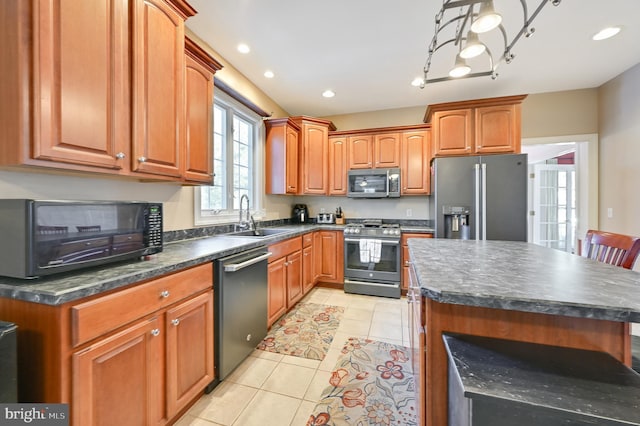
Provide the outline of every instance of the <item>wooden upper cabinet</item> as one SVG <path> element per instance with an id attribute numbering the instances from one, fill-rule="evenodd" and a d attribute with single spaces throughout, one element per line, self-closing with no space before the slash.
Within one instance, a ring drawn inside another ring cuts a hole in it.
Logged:
<path id="1" fill-rule="evenodd" d="M 433 152 L 434 156 L 487 154 L 500 153 L 519 153 L 521 145 L 521 103 L 527 95 L 514 96 L 474 100 L 431 105 L 427 109 L 424 121 L 432 124 L 432 136 Z"/>
<path id="2" fill-rule="evenodd" d="M 213 184 L 213 105 L 214 73 L 222 68 L 220 64 L 186 36 L 185 41 L 185 104 L 184 108 L 185 118 L 185 130 L 183 150 L 184 165 L 183 176 L 185 181 L 205 184 L 209 185 Z"/>
<path id="3" fill-rule="evenodd" d="M 401 179 L 402 195 L 426 195 L 430 194 L 430 173 L 431 147 L 430 140 L 431 132 L 428 128 L 423 130 L 408 131 L 402 133 L 401 174 Z"/>
<path id="4" fill-rule="evenodd" d="M 400 133 L 383 133 L 381 134 L 361 134 L 353 135 L 348 137 L 348 147 L 349 169 L 361 169 L 380 168 L 399 167 L 400 163 Z"/>
<path id="5" fill-rule="evenodd" d="M 129 132 L 128 117 L 128 42 L 126 1 L 110 0 L 97 2 L 51 1 L 3 1 L 0 17 L 0 36 L 3 42 L 1 71 L 3 96 L 0 102 L 0 126 L 3 130 L 0 153 L 0 163 L 14 165 L 48 165 L 40 162 L 56 161 L 65 169 L 78 165 L 116 171 L 126 165 L 123 157 L 128 151 Z"/>
<path id="6" fill-rule="evenodd" d="M 467 155 L 472 154 L 473 144 L 473 110 L 469 109 L 458 109 L 460 110 L 444 111 L 434 113 L 433 118 L 432 129 L 434 136 L 434 155 Z"/>
<path id="7" fill-rule="evenodd" d="M 170 4 L 162 0 L 136 0 L 133 4 L 133 68 L 132 72 L 133 116 L 132 170 L 167 176 L 180 177 L 183 159 L 181 149 L 184 143 L 184 128 L 185 118 L 182 112 L 184 101 L 184 21 L 187 17 L 182 15 Z"/>
<path id="8" fill-rule="evenodd" d="M 347 173 L 348 169 L 347 158 L 347 137 L 329 137 L 329 195 L 346 195 L 347 191 Z"/>
<path id="9" fill-rule="evenodd" d="M 521 144 L 521 123 L 520 104 L 513 104 L 509 105 L 504 105 L 481 107 L 475 109 L 475 132 L 476 138 L 475 153 L 505 153 L 520 152 Z"/>
<path id="10" fill-rule="evenodd" d="M 299 125 L 301 132 L 301 163 L 302 167 L 299 174 L 302 194 L 313 195 L 326 195 L 328 192 L 328 175 L 329 171 L 328 162 L 328 134 L 329 130 L 335 130 L 335 126 L 330 121 L 304 116 L 290 117 L 295 123 Z"/>
<path id="11" fill-rule="evenodd" d="M 401 138 L 399 133 L 391 133 L 387 134 L 378 134 L 374 135 L 374 142 L 373 146 L 374 168 L 384 168 L 399 167 L 400 165 Z"/>
<path id="12" fill-rule="evenodd" d="M 368 169 L 373 167 L 373 135 L 355 135 L 347 137 L 348 145 L 348 151 L 349 169 Z"/>
<path id="13" fill-rule="evenodd" d="M 300 191 L 298 182 L 299 176 L 300 127 L 288 117 L 281 119 L 265 120 L 266 132 L 265 172 L 266 178 L 265 190 L 267 194 L 296 194 Z"/>

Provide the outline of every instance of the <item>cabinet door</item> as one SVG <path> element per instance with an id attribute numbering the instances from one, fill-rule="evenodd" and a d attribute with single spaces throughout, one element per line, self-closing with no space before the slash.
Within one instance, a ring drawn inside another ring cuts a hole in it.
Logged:
<path id="1" fill-rule="evenodd" d="M 317 231 L 313 233 L 314 260 L 313 264 L 314 274 L 314 282 L 318 282 L 320 278 L 322 272 L 323 250 L 322 231 Z"/>
<path id="2" fill-rule="evenodd" d="M 303 294 L 307 293 L 313 288 L 314 284 L 314 255 L 313 246 L 303 247 L 302 256 L 302 272 Z"/>
<path id="3" fill-rule="evenodd" d="M 290 308 L 301 299 L 303 295 L 302 266 L 302 252 L 299 250 L 287 256 L 286 272 L 287 276 L 286 278 L 287 284 L 287 308 Z"/>
<path id="4" fill-rule="evenodd" d="M 375 168 L 381 168 L 400 167 L 400 162 L 401 142 L 399 133 L 392 133 L 388 134 L 378 134 L 374 136 L 374 144 L 373 144 L 375 164 Z"/>
<path id="5" fill-rule="evenodd" d="M 475 134 L 476 138 L 475 153 L 481 154 L 488 153 L 519 153 L 521 141 L 520 129 L 521 129 L 519 109 L 521 105 L 508 105 L 481 107 L 475 108 Z"/>
<path id="6" fill-rule="evenodd" d="M 184 149 L 183 158 L 185 159 L 183 177 L 188 181 L 209 184 L 213 184 L 212 106 L 213 102 L 213 73 L 190 57 L 185 55 L 186 66 L 185 71 L 185 114 L 186 118 L 185 122 Z"/>
<path id="7" fill-rule="evenodd" d="M 303 123 L 301 131 L 302 131 L 303 168 L 302 171 L 303 193 L 306 194 L 325 195 L 327 193 L 328 179 L 328 128 L 324 126 L 308 123 Z"/>
<path id="8" fill-rule="evenodd" d="M 72 424 L 96 426 L 125 425 L 160 425 L 166 417 L 164 405 L 165 384 L 164 363 L 164 331 L 158 317 L 138 322 L 113 336 L 98 342 L 72 356 L 73 381 L 72 392 Z"/>
<path id="9" fill-rule="evenodd" d="M 343 234 L 339 231 L 319 231 L 320 236 L 321 254 L 319 257 L 321 260 L 320 275 L 319 280 L 326 282 L 342 282 L 344 275 L 344 259 Z"/>
<path id="10" fill-rule="evenodd" d="M 348 137 L 348 159 L 349 169 L 368 169 L 373 167 L 373 135 L 358 135 Z"/>
<path id="11" fill-rule="evenodd" d="M 214 379 L 214 367 L 213 291 L 209 291 L 185 302 L 167 311 L 165 315 L 166 340 L 167 354 L 166 360 L 167 382 L 167 409 L 169 419 L 183 408 Z"/>
<path id="12" fill-rule="evenodd" d="M 35 21 L 33 27 L 35 47 L 33 67 L 33 158 L 112 169 L 122 169 L 125 165 L 124 157 L 129 153 L 128 56 L 129 58 L 126 2 L 115 0 L 85 1 L 56 1 L 41 0 L 33 2 Z"/>
<path id="13" fill-rule="evenodd" d="M 416 384 L 416 404 L 417 424 L 423 424 L 425 417 L 426 378 L 426 360 L 424 348 L 426 343 L 425 328 L 423 325 L 424 317 L 424 307 L 423 300 L 420 293 L 420 288 L 416 285 L 412 284 L 407 295 L 409 311 L 410 345 L 412 356 L 412 369 L 418 381 Z"/>
<path id="14" fill-rule="evenodd" d="M 275 260 L 268 264 L 268 325 L 270 326 L 282 315 L 286 312 L 287 306 L 287 292 L 286 269 L 286 257 L 282 257 L 282 258 Z"/>
<path id="15" fill-rule="evenodd" d="M 434 148 L 434 155 L 438 156 L 453 155 L 467 155 L 471 154 L 474 143 L 474 139 L 472 122 L 473 116 L 473 109 L 463 109 L 434 112 L 432 120 L 432 133 Z"/>
<path id="16" fill-rule="evenodd" d="M 402 252 L 401 255 L 402 270 L 401 285 L 401 290 L 406 290 L 409 288 L 410 278 L 410 259 L 408 246 L 407 241 L 410 238 L 433 238 L 433 234 L 414 233 L 416 234 L 402 234 L 401 241 Z"/>
<path id="17" fill-rule="evenodd" d="M 135 0 L 132 22 L 133 30 L 133 80 L 132 94 L 133 116 L 133 148 L 132 169 L 141 172 L 176 177 L 180 177 L 181 148 L 183 141 L 184 114 L 182 113 L 184 97 L 184 20 L 168 4 L 161 0 Z"/>
<path id="18" fill-rule="evenodd" d="M 297 194 L 299 190 L 298 180 L 299 174 L 299 131 L 289 126 L 286 126 L 286 132 L 285 136 L 286 142 L 286 169 L 285 174 L 286 178 L 285 183 L 285 192 L 288 194 Z"/>
<path id="19" fill-rule="evenodd" d="M 430 131 L 426 130 L 411 131 L 402 133 L 402 150 L 401 175 L 402 195 L 428 195 L 430 192 L 430 162 L 431 158 L 430 137 Z"/>
<path id="20" fill-rule="evenodd" d="M 346 195 L 347 191 L 347 173 L 348 169 L 347 158 L 347 137 L 329 137 L 329 195 Z"/>

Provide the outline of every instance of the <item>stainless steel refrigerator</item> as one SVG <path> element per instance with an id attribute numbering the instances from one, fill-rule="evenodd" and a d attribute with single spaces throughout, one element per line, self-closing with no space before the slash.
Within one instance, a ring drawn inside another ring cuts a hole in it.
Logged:
<path id="1" fill-rule="evenodd" d="M 520 241 L 527 241 L 527 154 L 506 154 L 502 155 L 455 157 L 435 158 L 432 163 L 430 214 L 435 223 L 435 238 L 442 238 L 478 239 Z"/>

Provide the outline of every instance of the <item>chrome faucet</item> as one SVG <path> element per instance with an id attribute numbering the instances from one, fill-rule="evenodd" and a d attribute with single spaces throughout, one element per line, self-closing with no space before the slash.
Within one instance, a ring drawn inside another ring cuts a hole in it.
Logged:
<path id="1" fill-rule="evenodd" d="M 240 199 L 239 216 L 239 221 L 237 225 L 239 229 L 246 229 L 251 228 L 251 223 L 250 206 L 249 197 L 245 194 L 243 194 Z M 246 218 L 247 219 L 243 220 L 243 202 L 246 198 Z"/>

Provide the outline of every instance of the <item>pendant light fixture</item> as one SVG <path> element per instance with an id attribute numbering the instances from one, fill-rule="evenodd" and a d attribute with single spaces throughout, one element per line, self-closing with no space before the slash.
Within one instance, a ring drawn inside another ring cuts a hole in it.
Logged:
<path id="1" fill-rule="evenodd" d="M 522 36 L 529 37 L 536 31 L 531 25 L 533 21 L 548 2 L 557 7 L 562 0 L 513 0 L 514 4 L 520 4 L 523 13 L 515 16 L 522 16 L 521 28 L 511 38 L 503 25 L 503 16 L 495 10 L 493 0 L 443 0 L 443 5 L 435 17 L 435 33 L 429 45 L 428 56 L 423 71 L 424 77 L 419 87 L 424 88 L 426 84 L 449 80 L 457 78 L 467 78 L 485 76 L 490 76 L 493 80 L 498 77 L 497 69 L 502 62 L 509 63 L 516 57 L 512 52 L 514 46 Z M 452 47 L 456 48 L 455 64 L 447 76 L 439 77 L 433 77 L 429 75 L 432 62 L 440 51 L 452 55 Z M 498 36 L 487 37 L 484 42 L 480 41 L 478 34 L 494 34 L 490 31 L 498 31 Z M 502 42 L 492 48 L 496 55 L 495 59 L 486 40 L 490 40 L 494 43 L 501 38 Z M 529 3 L 536 3 L 533 13 L 529 14 Z M 465 60 L 476 58 L 470 65 Z M 509 28 L 514 26 L 511 22 Z"/>

